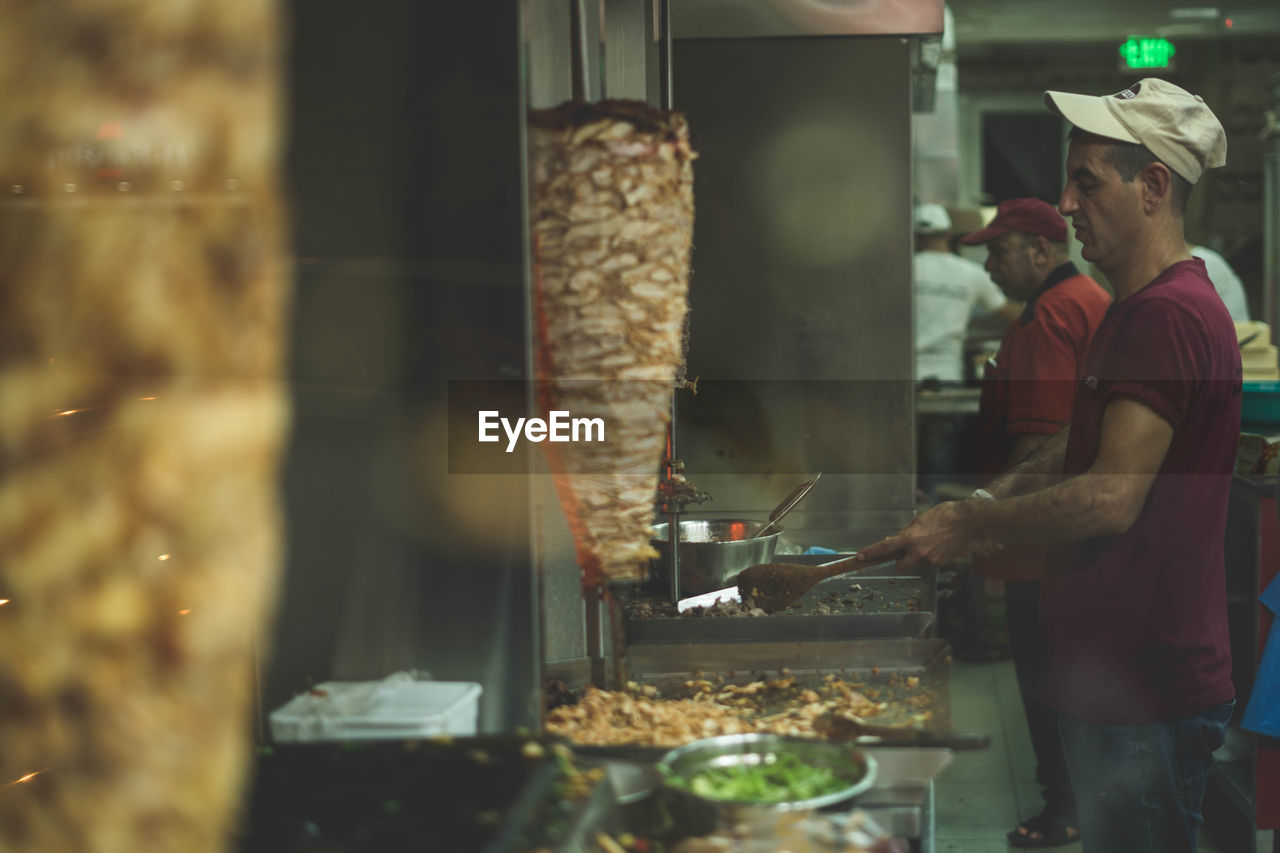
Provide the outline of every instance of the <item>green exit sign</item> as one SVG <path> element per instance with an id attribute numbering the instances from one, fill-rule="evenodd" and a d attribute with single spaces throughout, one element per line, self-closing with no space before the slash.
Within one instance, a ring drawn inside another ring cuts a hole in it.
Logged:
<path id="1" fill-rule="evenodd" d="M 1175 50 L 1174 45 L 1166 39 L 1158 37 L 1135 37 L 1130 38 L 1120 46 L 1119 51 L 1124 67 L 1128 69 L 1137 69 L 1170 68 Z"/>

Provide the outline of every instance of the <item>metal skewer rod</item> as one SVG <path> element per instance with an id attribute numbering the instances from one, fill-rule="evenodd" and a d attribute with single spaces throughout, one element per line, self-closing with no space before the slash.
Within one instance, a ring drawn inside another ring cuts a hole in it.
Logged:
<path id="1" fill-rule="evenodd" d="M 665 507 L 667 520 L 669 597 L 672 603 L 677 604 L 680 598 L 679 535 L 679 523 L 678 496 L 670 493 Z M 665 471 L 665 478 L 668 483 L 674 483 L 677 471 L 675 434 L 676 428 L 676 397 L 674 389 L 671 396 L 671 408 L 667 439 Z"/>
<path id="2" fill-rule="evenodd" d="M 670 11 L 670 0 L 659 0 L 659 24 L 658 34 L 659 62 L 660 108 L 668 110 L 673 108 L 672 55 L 672 35 Z"/>
<path id="3" fill-rule="evenodd" d="M 571 91 L 573 101 L 578 102 L 587 101 L 587 55 L 583 0 L 570 0 Z"/>
<path id="4" fill-rule="evenodd" d="M 629 678 L 629 663 L 627 642 L 622 604 L 616 592 L 612 589 L 604 588 L 602 594 L 607 604 L 613 661 L 613 686 L 615 690 L 625 690 Z"/>
<path id="5" fill-rule="evenodd" d="M 590 667 L 590 678 L 591 684 L 602 689 L 606 688 L 604 660 L 605 656 L 602 626 L 605 615 L 605 610 L 601 585 L 597 583 L 584 585 L 584 597 L 586 620 L 586 654 Z"/>

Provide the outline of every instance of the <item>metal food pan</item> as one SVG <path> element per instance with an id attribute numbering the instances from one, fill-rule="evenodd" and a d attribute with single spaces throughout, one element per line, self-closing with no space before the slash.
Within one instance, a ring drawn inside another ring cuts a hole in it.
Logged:
<path id="1" fill-rule="evenodd" d="M 876 701 L 888 702 L 890 708 L 866 721 L 877 726 L 902 727 L 891 736 L 865 735 L 849 740 L 860 746 L 961 749 L 986 749 L 989 745 L 988 733 L 954 731 L 950 711 L 950 646 L 943 640 L 913 639 L 767 643 L 695 643 L 701 650 L 702 667 L 688 667 L 690 651 L 681 644 L 658 644 L 633 648 L 630 677 L 635 686 L 656 688 L 658 698 L 682 699 L 700 692 L 698 682 L 745 684 L 773 679 L 783 674 L 794 676 L 799 686 L 816 688 L 833 675 Z M 655 762 L 666 747 L 634 745 L 598 745 L 575 743 L 573 749 L 587 755 Z M 585 668 L 565 666 L 562 661 L 551 673 L 573 692 L 586 685 Z M 928 724 L 918 726 L 914 717 L 928 711 Z M 763 708 L 760 713 L 771 714 L 783 708 Z"/>
<path id="2" fill-rule="evenodd" d="M 877 701 L 889 702 L 890 712 L 871 721 L 888 725 L 904 723 L 918 713 L 929 711 L 928 731 L 939 734 L 952 731 L 949 693 L 951 649 L 945 640 L 922 639 L 840 640 L 752 642 L 713 642 L 646 644 L 630 647 L 628 663 L 631 681 L 656 688 L 662 698 L 681 698 L 689 693 L 688 681 L 708 680 L 739 684 L 776 677 L 784 671 L 803 685 L 819 686 L 827 675 L 836 676 Z"/>
<path id="3" fill-rule="evenodd" d="M 861 615 L 836 614 L 830 615 L 783 615 L 761 618 L 714 618 L 678 617 L 627 621 L 627 638 L 629 646 L 653 643 L 697 643 L 721 641 L 758 642 L 777 642 L 791 640 L 855 639 L 872 638 L 924 638 L 935 620 L 932 613 L 911 612 L 907 613 L 877 613 Z"/>
<path id="4" fill-rule="evenodd" d="M 798 601 L 779 613 L 784 614 L 812 614 L 832 611 L 853 613 L 918 612 L 936 613 L 936 567 L 922 567 L 919 574 L 898 574 L 887 565 L 882 573 L 874 575 L 838 575 L 820 582 Z M 852 552 L 832 555 L 799 555 L 778 557 L 776 561 L 810 565 L 822 565 L 844 557 L 853 556 Z"/>
<path id="5" fill-rule="evenodd" d="M 929 582 L 925 577 L 908 575 L 862 576 L 853 575 L 830 578 L 820 582 L 794 604 L 774 615 L 821 615 L 829 612 L 853 614 L 890 614 L 920 612 L 932 612 L 929 595 Z"/>
<path id="6" fill-rule="evenodd" d="M 934 621 L 934 613 L 920 609 L 925 599 L 924 579 L 917 577 L 862 577 L 851 579 L 830 579 L 819 584 L 795 605 L 770 616 L 699 616 L 674 614 L 637 618 L 628 610 L 626 628 L 627 644 L 732 641 L 771 642 L 790 640 L 859 639 L 864 638 L 926 638 Z"/>

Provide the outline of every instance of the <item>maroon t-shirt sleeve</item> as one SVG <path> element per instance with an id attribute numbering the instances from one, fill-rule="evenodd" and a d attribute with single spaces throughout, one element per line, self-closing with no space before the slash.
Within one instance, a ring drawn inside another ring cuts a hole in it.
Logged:
<path id="1" fill-rule="evenodd" d="M 1194 396 L 1203 359 L 1197 355 L 1197 349 L 1203 349 L 1203 331 L 1189 312 L 1168 300 L 1148 299 L 1133 307 L 1115 336 L 1104 370 L 1104 375 L 1099 377 L 1106 398 L 1127 397 L 1142 402 L 1166 420 L 1176 429 L 1182 426 Z"/>
<path id="2" fill-rule="evenodd" d="M 1078 337 L 1086 332 L 1070 329 L 1069 319 L 1049 306 L 1038 306 L 1032 324 L 1036 326 L 1035 334 L 1019 336 L 1020 347 L 1012 360 L 1007 433 L 1012 434 L 1054 434 L 1069 420 L 1076 382 Z"/>

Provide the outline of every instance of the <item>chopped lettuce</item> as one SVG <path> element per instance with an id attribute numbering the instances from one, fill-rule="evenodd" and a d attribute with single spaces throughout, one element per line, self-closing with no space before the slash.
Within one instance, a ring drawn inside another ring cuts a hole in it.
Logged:
<path id="1" fill-rule="evenodd" d="M 705 768 L 687 777 L 675 775 L 668 778 L 667 783 L 709 799 L 730 801 L 770 803 L 805 800 L 837 792 L 851 786 L 856 781 L 841 775 L 830 767 L 807 763 L 798 756 L 788 753 L 781 753 L 764 762 Z"/>

